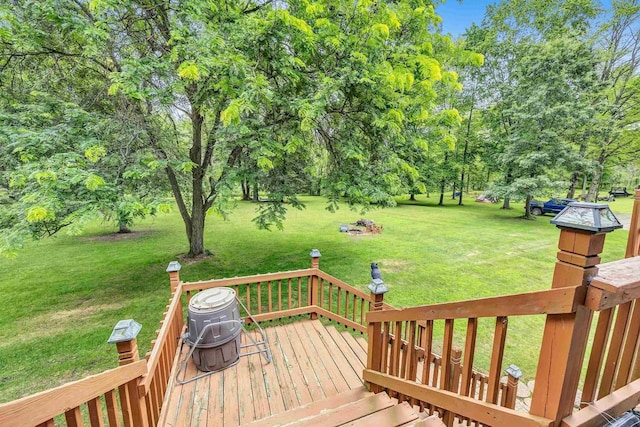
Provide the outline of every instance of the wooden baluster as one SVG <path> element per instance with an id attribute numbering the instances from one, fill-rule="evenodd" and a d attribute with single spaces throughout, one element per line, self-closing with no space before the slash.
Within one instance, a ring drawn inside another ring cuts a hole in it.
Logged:
<path id="1" fill-rule="evenodd" d="M 347 290 L 346 292 L 345 290 L 344 307 L 344 312 L 343 317 L 347 319 L 349 318 L 348 310 L 350 292 Z"/>
<path id="2" fill-rule="evenodd" d="M 626 385 L 630 382 L 631 366 L 633 362 L 633 357 L 636 350 L 639 334 L 640 336 L 640 305 L 637 300 L 632 302 L 633 308 L 633 313 L 631 316 L 625 337 L 624 344 L 615 381 L 615 391 Z"/>
<path id="3" fill-rule="evenodd" d="M 278 280 L 278 311 L 282 311 L 282 281 L 280 280 Z"/>
<path id="4" fill-rule="evenodd" d="M 270 314 L 273 310 L 272 309 L 272 281 L 268 281 L 268 311 Z"/>
<path id="5" fill-rule="evenodd" d="M 302 278 L 300 277 L 298 277 L 298 307 L 302 307 L 302 284 L 301 286 Z"/>
<path id="6" fill-rule="evenodd" d="M 336 314 L 340 315 L 339 314 L 341 303 L 341 295 L 342 289 L 339 287 L 337 287 L 337 301 Z"/>
<path id="7" fill-rule="evenodd" d="M 286 308 L 291 309 L 292 307 L 292 280 L 290 277 L 288 280 L 288 307 Z"/>
<path id="8" fill-rule="evenodd" d="M 634 201 L 631 220 L 629 228 L 629 236 L 627 240 L 627 244 L 625 257 L 628 258 L 640 255 L 640 189 L 636 189 L 634 197 Z"/>
<path id="9" fill-rule="evenodd" d="M 250 293 L 250 286 L 248 283 L 246 286 L 245 284 L 246 302 L 246 308 L 251 312 L 253 312 L 253 310 L 251 306 Z"/>
<path id="10" fill-rule="evenodd" d="M 261 289 L 261 282 L 258 282 L 257 285 L 257 313 L 260 314 L 262 313 L 262 303 L 261 298 L 262 300 Z"/>
<path id="11" fill-rule="evenodd" d="M 363 325 L 365 324 L 365 309 L 364 311 L 365 305 L 365 300 L 361 298 L 360 301 L 360 324 Z"/>
<path id="12" fill-rule="evenodd" d="M 493 343 L 489 374 L 489 380 L 486 401 L 490 403 L 497 403 L 500 379 L 500 374 L 502 370 L 502 366 L 508 321 L 507 317 L 503 316 L 496 317 L 496 324 Z"/>
<path id="13" fill-rule="evenodd" d="M 239 298 L 240 298 L 239 289 L 239 285 L 235 285 L 235 289 L 236 297 Z"/>
<path id="14" fill-rule="evenodd" d="M 187 305 L 189 304 L 191 297 L 191 292 L 192 291 L 188 290 L 186 292 L 186 301 Z"/>
<path id="15" fill-rule="evenodd" d="M 54 419 L 50 419 L 46 421 L 37 425 L 36 427 L 56 427 Z"/>
<path id="16" fill-rule="evenodd" d="M 126 386 L 129 392 L 128 396 L 130 400 L 130 404 L 131 414 L 133 422 L 133 426 L 138 427 L 148 427 L 149 423 L 146 414 L 146 405 L 144 396 L 140 397 L 138 393 L 138 389 L 137 385 L 139 380 L 135 379 L 128 382 Z"/>
<path id="17" fill-rule="evenodd" d="M 65 412 L 65 419 L 68 427 L 82 427 L 83 425 L 81 412 L 79 407 L 75 407 Z"/>
<path id="18" fill-rule="evenodd" d="M 399 366 L 402 342 L 401 336 L 402 332 L 402 322 L 396 320 L 394 331 L 394 341 L 391 350 L 390 370 L 389 371 L 390 375 L 397 376 L 399 375 L 400 366 Z"/>
<path id="19" fill-rule="evenodd" d="M 434 387 L 439 387 L 439 384 L 438 379 L 440 378 L 441 374 L 441 359 L 437 357 L 434 354 L 433 361 L 433 376 L 431 380 L 432 382 L 431 386 Z"/>
<path id="20" fill-rule="evenodd" d="M 318 283 L 319 304 L 320 307 L 324 307 L 324 279 L 320 279 L 319 278 Z"/>
<path id="21" fill-rule="evenodd" d="M 453 341 L 454 319 L 445 319 L 445 325 L 443 341 L 442 357 L 442 361 L 440 375 L 440 388 L 444 390 L 450 390 L 450 362 Z"/>
<path id="22" fill-rule="evenodd" d="M 102 413 L 102 407 L 99 396 L 96 398 L 92 399 L 87 402 L 87 409 L 88 407 L 90 425 L 93 427 L 103 427 L 104 423 Z"/>
<path id="23" fill-rule="evenodd" d="M 355 324 L 356 318 L 356 300 L 357 296 L 354 294 L 353 293 L 352 306 L 352 319 L 351 319 Z"/>
<path id="24" fill-rule="evenodd" d="M 417 374 L 417 369 L 418 359 L 416 349 L 416 335 L 417 321 L 411 321 L 409 325 L 408 356 L 407 358 L 408 362 L 407 376 L 405 378 L 416 382 Z"/>
<path id="25" fill-rule="evenodd" d="M 120 419 L 118 415 L 118 410 L 116 394 L 114 390 L 110 390 L 104 394 L 105 401 L 105 405 L 107 410 L 107 416 L 109 427 L 121 427 Z"/>
<path id="26" fill-rule="evenodd" d="M 433 320 L 427 320 L 425 327 L 423 331 L 422 344 L 425 352 L 424 359 L 422 379 L 422 384 L 428 385 L 429 383 L 432 357 L 431 356 L 432 349 L 433 329 Z"/>
<path id="27" fill-rule="evenodd" d="M 333 283 L 331 282 L 330 281 L 328 286 L 329 292 L 329 296 L 328 294 L 329 299 L 329 303 L 328 310 L 331 312 L 333 312 Z"/>
<path id="28" fill-rule="evenodd" d="M 607 356 L 601 381 L 598 393 L 598 399 L 599 399 L 609 394 L 613 391 L 615 374 L 620 360 L 623 340 L 630 316 L 631 302 L 627 302 L 618 306 L 610 343 L 609 343 Z"/>
<path id="29" fill-rule="evenodd" d="M 465 346 L 464 353 L 464 358 L 462 376 L 462 387 L 460 394 L 464 396 L 470 396 L 470 387 L 473 371 L 473 366 L 477 333 L 478 323 L 477 318 L 469 318 L 468 320 Z"/>
<path id="30" fill-rule="evenodd" d="M 384 322 L 383 325 L 382 349 L 381 366 L 380 372 L 385 373 L 389 372 L 389 352 L 390 334 L 391 322 Z"/>

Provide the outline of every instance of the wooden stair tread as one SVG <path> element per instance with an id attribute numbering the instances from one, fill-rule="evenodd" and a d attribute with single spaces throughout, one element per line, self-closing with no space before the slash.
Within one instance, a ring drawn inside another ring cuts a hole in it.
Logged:
<path id="1" fill-rule="evenodd" d="M 409 425 L 412 427 L 445 427 L 447 426 L 443 422 L 437 415 L 434 415 Z"/>
<path id="2" fill-rule="evenodd" d="M 332 410 L 325 411 L 316 416 L 304 419 L 300 419 L 290 424 L 286 424 L 287 426 L 324 427 L 336 427 L 393 406 L 395 406 L 387 394 L 383 392 L 359 400 Z"/>
<path id="3" fill-rule="evenodd" d="M 332 410 L 374 395 L 363 386 L 330 397 L 322 400 L 317 401 L 268 417 L 244 425 L 254 427 L 265 427 L 285 425 L 293 421 L 311 417 L 327 410 Z"/>
<path id="4" fill-rule="evenodd" d="M 343 426 L 356 427 L 381 426 L 390 427 L 397 427 L 418 419 L 418 416 L 407 402 L 403 402 L 402 404 L 392 406 L 388 408 L 363 417 L 343 425 Z"/>

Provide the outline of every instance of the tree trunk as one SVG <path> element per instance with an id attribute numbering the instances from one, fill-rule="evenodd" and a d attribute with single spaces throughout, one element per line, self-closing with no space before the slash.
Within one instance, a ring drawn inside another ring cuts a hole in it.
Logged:
<path id="1" fill-rule="evenodd" d="M 131 231 L 127 225 L 126 222 L 119 220 L 118 223 L 119 228 L 118 233 L 121 234 L 130 233 Z"/>
<path id="2" fill-rule="evenodd" d="M 410 194 L 410 199 L 408 200 L 413 201 L 417 200 L 415 198 L 415 194 L 413 193 Z"/>
<path id="3" fill-rule="evenodd" d="M 204 118 L 195 107 L 193 107 L 192 118 L 192 146 L 190 150 L 190 158 L 193 163 L 197 165 L 191 170 L 192 180 L 192 201 L 191 218 L 189 230 L 189 236 L 190 249 L 188 255 L 190 257 L 196 257 L 205 254 L 204 241 L 204 226 L 205 210 L 203 180 L 204 176 L 204 172 L 202 164 L 202 129 Z"/>
<path id="4" fill-rule="evenodd" d="M 576 189 L 579 176 L 578 172 L 574 172 L 571 177 L 570 181 L 570 185 L 567 194 L 566 198 L 575 198 L 575 191 Z"/>
<path id="5" fill-rule="evenodd" d="M 445 189 L 445 181 L 444 177 L 441 181 L 441 184 L 439 201 L 438 205 L 441 206 L 443 206 L 444 193 Z"/>
<path id="6" fill-rule="evenodd" d="M 463 159 L 461 171 L 460 190 L 458 205 L 463 205 L 463 190 L 465 182 L 465 172 L 467 164 L 468 149 L 470 134 L 471 123 L 472 119 L 475 96 L 475 92 L 473 92 L 472 97 L 472 101 L 469 113 L 467 126 L 465 139 L 465 143 L 463 153 Z"/>
<path id="7" fill-rule="evenodd" d="M 507 196 L 505 196 L 503 203 L 503 205 L 501 209 L 510 209 L 510 198 Z"/>
<path id="8" fill-rule="evenodd" d="M 191 229 L 189 239 L 190 248 L 188 256 L 191 257 L 195 257 L 206 253 L 204 245 L 204 235 L 205 215 L 203 209 L 200 209 L 192 214 L 191 225 Z"/>
<path id="9" fill-rule="evenodd" d="M 255 182 L 253 186 L 253 200 L 254 202 L 258 202 L 259 200 L 259 190 L 257 182 Z"/>
<path id="10" fill-rule="evenodd" d="M 525 206 L 525 213 L 524 218 L 529 219 L 531 218 L 531 202 L 532 198 L 531 194 L 527 194 Z"/>
<path id="11" fill-rule="evenodd" d="M 587 202 L 592 202 L 597 201 L 597 196 L 603 171 L 604 166 L 606 159 L 606 154 L 602 150 L 598 158 L 598 162 L 596 166 L 593 171 L 591 182 L 585 200 Z"/>
<path id="12" fill-rule="evenodd" d="M 249 184 L 247 180 L 243 180 L 241 181 L 242 193 L 242 200 L 244 201 L 248 201 L 250 198 L 250 188 Z"/>

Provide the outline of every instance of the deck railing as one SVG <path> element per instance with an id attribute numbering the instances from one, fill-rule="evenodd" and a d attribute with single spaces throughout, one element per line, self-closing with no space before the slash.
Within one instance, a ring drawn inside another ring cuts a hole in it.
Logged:
<path id="1" fill-rule="evenodd" d="M 487 425 L 561 425 L 566 426 L 601 425 L 603 415 L 616 416 L 640 403 L 640 304 L 637 300 L 640 296 L 640 190 L 636 195 L 627 248 L 627 259 L 599 265 L 599 256 L 604 244 L 604 233 L 586 233 L 580 230 L 562 229 L 554 278 L 551 290 L 460 302 L 372 312 L 367 315 L 369 341 L 368 362 L 364 377 L 374 391 L 385 390 L 399 398 L 440 413 L 447 425 L 452 425 L 456 417 Z M 511 400 L 507 386 L 506 394 L 500 394 L 500 379 L 509 317 L 516 315 L 546 315 L 546 325 L 535 380 L 535 386 L 529 413 L 515 412 L 509 408 Z M 466 338 L 460 366 L 461 376 L 452 375 L 454 368 L 448 363 L 435 374 L 421 364 L 421 356 L 431 354 L 434 320 L 444 321 L 442 356 L 447 361 L 455 350 L 452 346 L 455 322 L 466 322 Z M 491 359 L 486 392 L 473 388 L 473 366 L 479 318 L 495 318 Z M 590 327 L 596 311 L 598 315 L 592 349 L 585 358 Z M 584 385 L 581 399 L 583 409 L 573 414 L 575 400 L 581 379 Z M 581 377 L 582 359 L 587 365 L 586 376 Z M 470 398 L 479 397 L 484 403 Z"/>
<path id="2" fill-rule="evenodd" d="M 89 422 L 91 426 L 104 426 L 104 417 L 110 426 L 148 426 L 147 419 L 144 409 L 144 399 L 139 398 L 138 385 L 141 378 L 146 372 L 146 362 L 138 361 L 49 390 L 39 393 L 0 406 L 0 425 L 4 427 L 19 427 L 32 426 L 53 427 L 64 422 L 69 426 L 83 426 L 83 419 Z"/>

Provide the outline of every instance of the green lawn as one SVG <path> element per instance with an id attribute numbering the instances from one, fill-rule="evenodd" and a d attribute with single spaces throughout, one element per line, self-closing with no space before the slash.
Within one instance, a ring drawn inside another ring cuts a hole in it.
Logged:
<path id="1" fill-rule="evenodd" d="M 181 278 L 186 281 L 270 272 L 308 267 L 310 249 L 317 248 L 322 252 L 320 267 L 329 273 L 363 289 L 369 281 L 369 262 L 378 262 L 390 292 L 385 296 L 388 302 L 399 307 L 474 298 L 550 288 L 559 231 L 549 223 L 551 215 L 528 221 L 516 218 L 522 213 L 522 204 L 514 204 L 512 210 L 503 211 L 496 205 L 475 203 L 469 198 L 461 208 L 451 201 L 444 207 L 435 206 L 436 197 L 418 196 L 418 203 L 401 200 L 398 208 L 370 211 L 364 216 L 384 225 L 384 233 L 373 236 L 352 236 L 337 232 L 340 224 L 354 221 L 363 215 L 344 207 L 334 214 L 328 213 L 322 198 L 303 197 L 308 209 L 291 211 L 282 231 L 257 230 L 250 220 L 255 215 L 253 203 L 240 203 L 227 222 L 213 215 L 207 220 L 206 245 L 216 256 L 197 263 L 183 263 Z M 140 352 L 147 351 L 170 291 L 165 266 L 187 248 L 186 239 L 178 213 L 148 219 L 134 228 L 139 234 L 120 239 L 109 238 L 111 227 L 99 223 L 90 227 L 80 236 L 62 236 L 29 244 L 15 260 L 0 259 L 2 306 L 0 313 L 0 403 L 116 366 L 117 362 L 115 348 L 105 342 L 118 319 L 133 318 L 144 325 L 139 337 Z M 529 380 L 534 376 L 544 318 L 539 316 L 510 319 L 504 365 L 518 363 Z M 481 321 L 476 366 L 487 368 L 494 321 Z M 610 261 L 624 257 L 627 231 L 619 230 L 607 237 L 603 261 Z M 631 212 L 632 198 L 615 200 L 611 205 L 615 213 Z M 466 322 L 459 322 L 456 341 L 462 342 Z"/>

